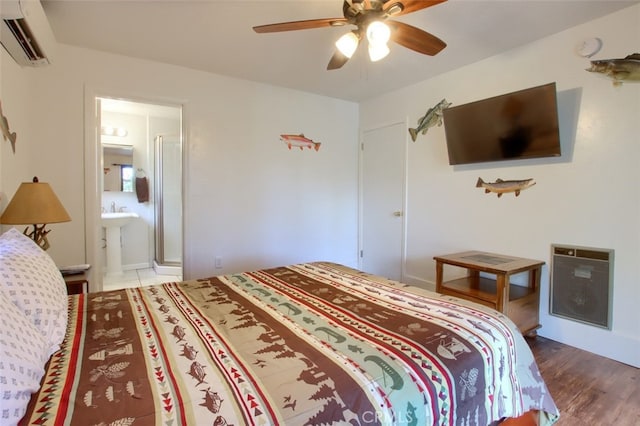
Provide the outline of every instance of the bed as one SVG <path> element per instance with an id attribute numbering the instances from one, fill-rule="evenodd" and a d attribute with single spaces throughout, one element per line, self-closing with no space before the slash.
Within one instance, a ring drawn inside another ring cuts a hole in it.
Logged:
<path id="1" fill-rule="evenodd" d="M 471 303 L 408 286 L 329 262 L 313 262 L 175 283 L 66 297 L 67 312 L 53 312 L 45 332 L 31 331 L 45 337 L 42 347 L 48 359 L 37 384 L 10 401 L 29 402 L 24 408 L 0 411 L 3 421 L 29 425 L 77 424 L 82 425 L 375 425 L 488 425 L 530 414 L 539 425 L 553 424 L 558 418 L 557 409 L 541 377 L 528 346 L 511 321 L 500 313 Z M 4 277 L 2 243 L 0 239 L 0 280 L 16 282 Z M 65 322 L 64 337 L 59 341 L 60 322 Z M 7 392 L 0 379 L 0 392 Z"/>

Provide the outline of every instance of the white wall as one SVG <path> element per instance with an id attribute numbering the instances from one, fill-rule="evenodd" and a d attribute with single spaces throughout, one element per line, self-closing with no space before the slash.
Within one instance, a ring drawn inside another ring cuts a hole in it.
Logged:
<path id="1" fill-rule="evenodd" d="M 185 279 L 304 261 L 329 260 L 355 266 L 357 262 L 357 160 L 358 104 L 226 77 L 63 45 L 59 45 L 55 63 L 41 69 L 21 68 L 2 50 L 2 100 L 13 129 L 18 132 L 19 146 L 15 157 L 7 153 L 7 144 L 2 146 L 2 190 L 11 196 L 19 184 L 36 174 L 51 184 L 74 220 L 66 224 L 52 225 L 50 254 L 58 264 L 83 263 L 85 250 L 84 214 L 85 90 L 106 93 L 126 94 L 132 98 L 184 105 L 185 127 Z M 280 133 L 302 133 L 323 144 L 319 151 L 288 150 L 279 139 Z M 222 257 L 222 269 L 214 269 L 214 256 Z"/>
<path id="2" fill-rule="evenodd" d="M 361 104 L 361 129 L 375 128 L 376 123 L 407 119 L 411 127 L 431 107 L 443 98 L 456 105 L 554 81 L 557 85 L 563 155 L 561 159 L 531 160 L 452 167 L 448 165 L 444 127 L 434 127 L 414 143 L 408 138 L 408 165 L 406 267 L 408 281 L 425 285 L 435 282 L 435 255 L 471 249 L 489 251 L 543 260 L 548 262 L 543 271 L 540 314 L 542 326 L 541 335 L 638 366 L 640 362 L 640 317 L 638 313 L 640 265 L 640 135 L 637 128 L 640 117 L 640 83 L 631 83 L 615 89 L 609 80 L 584 71 L 589 62 L 574 53 L 575 47 L 585 38 L 600 37 L 605 43 L 598 59 L 623 57 L 638 50 L 640 43 L 640 6 L 635 6 L 519 48 Z M 548 315 L 550 246 L 552 242 L 615 249 L 613 329 L 609 331 Z M 479 176 L 485 180 L 534 178 L 538 183 L 516 198 L 511 194 L 499 198 L 474 187 Z"/>

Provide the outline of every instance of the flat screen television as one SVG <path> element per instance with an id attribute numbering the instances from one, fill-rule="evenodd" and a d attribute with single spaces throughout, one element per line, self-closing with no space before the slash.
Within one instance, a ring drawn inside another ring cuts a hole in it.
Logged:
<path id="1" fill-rule="evenodd" d="M 451 107 L 443 110 L 443 116 L 449 160 L 451 165 L 557 156 L 561 156 L 555 82 L 544 85 L 530 88 L 458 106 Z"/>

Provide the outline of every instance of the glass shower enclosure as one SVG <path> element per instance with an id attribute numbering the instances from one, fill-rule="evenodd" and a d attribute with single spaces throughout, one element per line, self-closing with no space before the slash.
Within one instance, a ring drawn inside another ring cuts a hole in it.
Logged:
<path id="1" fill-rule="evenodd" d="M 182 154 L 182 145 L 180 136 L 168 136 L 158 135 L 155 139 L 155 171 L 154 175 L 155 223 L 155 255 L 154 268 L 157 273 L 165 275 L 182 275 L 182 166 L 181 162 Z"/>

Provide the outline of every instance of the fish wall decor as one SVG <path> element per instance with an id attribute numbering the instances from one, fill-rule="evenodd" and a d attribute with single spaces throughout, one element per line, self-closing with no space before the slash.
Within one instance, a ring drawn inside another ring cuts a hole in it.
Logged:
<path id="1" fill-rule="evenodd" d="M 476 187 L 485 189 L 485 193 L 489 193 L 492 192 L 497 194 L 498 198 L 502 196 L 505 193 L 515 192 L 515 196 L 519 196 L 521 191 L 535 185 L 535 181 L 531 178 L 522 180 L 503 180 L 499 178 L 494 182 L 486 182 L 479 176 Z"/>
<path id="2" fill-rule="evenodd" d="M 440 102 L 426 112 L 425 115 L 418 120 L 418 124 L 416 128 L 408 128 L 412 141 L 416 141 L 418 134 L 421 132 L 423 135 L 427 133 L 428 129 L 436 125 L 441 126 L 443 122 L 442 115 L 442 111 L 447 108 L 453 105 L 445 100 L 447 99 L 442 99 Z"/>
<path id="3" fill-rule="evenodd" d="M 613 86 L 619 86 L 623 84 L 623 82 L 640 82 L 640 53 L 634 53 L 622 58 L 618 59 L 596 60 L 592 60 L 590 68 L 587 68 L 586 71 L 601 74 L 613 80 Z"/>
<path id="4" fill-rule="evenodd" d="M 299 147 L 302 151 L 304 148 L 315 149 L 315 151 L 319 151 L 321 144 L 320 142 L 315 142 L 310 139 L 305 137 L 304 134 L 280 134 L 280 140 L 284 142 L 290 150 L 293 147 Z"/>
<path id="5" fill-rule="evenodd" d="M 15 155 L 15 147 L 17 136 L 15 132 L 10 132 L 8 121 L 4 115 L 2 109 L 0 102 L 0 125 L 4 139 L 10 141 L 12 150 Z"/>

